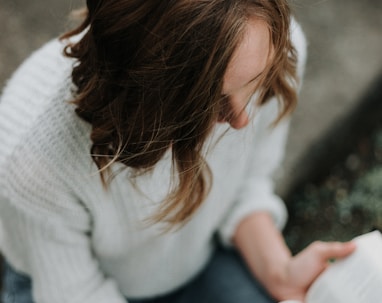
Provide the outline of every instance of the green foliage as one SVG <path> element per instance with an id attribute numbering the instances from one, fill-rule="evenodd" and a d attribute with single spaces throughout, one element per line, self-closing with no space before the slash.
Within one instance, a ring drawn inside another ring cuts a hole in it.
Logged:
<path id="1" fill-rule="evenodd" d="M 331 240 L 345 241 L 376 228 L 382 231 L 382 127 L 378 127 L 373 134 L 368 134 L 359 140 L 358 144 L 355 148 L 344 160 L 333 167 L 331 171 L 323 181 L 315 184 L 308 182 L 292 195 L 288 203 L 290 219 L 284 233 L 287 243 L 295 254 L 314 240 L 333 241 Z"/>
<path id="2" fill-rule="evenodd" d="M 351 222 L 355 213 L 360 212 L 369 220 L 369 224 L 375 227 L 382 227 L 382 166 L 377 166 L 368 171 L 365 175 L 358 179 L 349 195 L 345 198 L 336 202 L 338 209 L 341 221 L 346 222 Z"/>

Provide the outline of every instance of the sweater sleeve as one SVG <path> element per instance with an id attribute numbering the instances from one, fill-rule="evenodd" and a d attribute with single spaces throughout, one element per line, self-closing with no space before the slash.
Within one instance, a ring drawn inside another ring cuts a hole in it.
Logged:
<path id="1" fill-rule="evenodd" d="M 32 290 L 34 301 L 41 303 L 87 303 L 126 303 L 115 282 L 103 274 L 92 251 L 91 236 L 92 221 L 88 209 L 75 197 L 68 185 L 68 181 L 60 170 L 65 164 L 65 159 L 60 159 L 63 163 L 56 165 L 49 154 L 42 148 L 33 148 L 39 143 L 29 140 L 24 144 L 18 146 L 1 171 L 0 185 L 1 191 L 0 205 L 1 223 L 3 231 L 0 247 L 3 255 L 14 268 L 30 276 L 32 280 Z"/>
<path id="2" fill-rule="evenodd" d="M 224 244 L 231 245 L 231 240 L 238 225 L 245 217 L 254 212 L 259 211 L 268 211 L 272 216 L 276 225 L 279 229 L 283 228 L 287 219 L 287 210 L 282 200 L 274 192 L 274 188 L 273 175 L 280 165 L 284 155 L 290 120 L 289 118 L 284 119 L 273 128 L 270 125 L 278 115 L 278 101 L 274 98 L 259 110 L 258 117 L 254 120 L 255 136 L 255 141 L 252 150 L 251 158 L 248 164 L 247 174 L 237 195 L 236 200 L 220 227 L 219 233 Z M 300 27 L 296 21 L 292 18 L 291 27 L 291 36 L 292 42 L 297 52 L 297 72 L 299 79 L 299 85 L 301 85 L 306 59 L 306 43 L 304 35 Z"/>
<path id="3" fill-rule="evenodd" d="M 236 229 L 238 225 L 245 217 L 254 212 L 259 211 L 266 211 L 271 214 L 278 228 L 282 228 L 286 224 L 287 214 L 286 208 L 283 202 L 274 192 L 274 184 L 272 175 L 279 166 L 284 154 L 284 148 L 288 131 L 289 121 L 286 119 L 282 121 L 274 128 L 270 127 L 270 118 L 277 107 L 277 100 L 271 100 L 270 103 L 263 107 L 255 123 L 256 131 L 256 140 L 252 148 L 251 158 L 247 168 L 247 172 L 235 200 L 234 204 L 228 212 L 226 217 L 221 225 L 219 232 L 223 242 L 229 245 Z"/>

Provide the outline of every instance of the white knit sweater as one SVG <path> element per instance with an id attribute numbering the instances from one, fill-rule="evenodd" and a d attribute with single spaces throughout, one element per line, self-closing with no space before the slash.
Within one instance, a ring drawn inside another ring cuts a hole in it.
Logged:
<path id="1" fill-rule="evenodd" d="M 277 102 L 273 100 L 259 111 L 251 124 L 243 130 L 229 130 L 206 156 L 213 174 L 213 187 L 207 199 L 190 221 L 183 228 L 163 234 L 160 224 L 148 225 L 143 222 L 154 213 L 168 191 L 171 170 L 170 166 L 171 158 L 168 153 L 156 166 L 153 172 L 133 179 L 128 168 L 118 174 L 107 192 L 102 187 L 97 169 L 90 156 L 90 126 L 75 115 L 73 105 L 66 102 L 72 100 L 70 74 L 73 61 L 62 56 L 63 45 L 55 39 L 33 54 L 15 73 L 4 90 L 0 103 L 0 201 L 1 227 L 0 248 L 3 255 L 18 270 L 32 277 L 33 283 L 33 295 L 36 303 L 57 303 L 61 302 L 118 303 L 126 302 L 125 297 L 145 297 L 163 294 L 175 289 L 188 281 L 200 271 L 208 260 L 213 249 L 213 235 L 218 232 L 223 242 L 228 244 L 237 224 L 252 211 L 267 210 L 272 214 L 277 225 L 281 228 L 287 219 L 283 202 L 273 194 L 271 175 L 281 160 L 286 138 L 288 121 L 284 121 L 272 130 L 269 125 L 277 115 Z M 298 28 L 293 36 L 300 53 L 304 58 L 304 38 Z M 209 142 L 214 142 L 227 130 L 227 125 L 218 125 Z M 118 171 L 120 164 L 114 164 L 113 170 Z"/>

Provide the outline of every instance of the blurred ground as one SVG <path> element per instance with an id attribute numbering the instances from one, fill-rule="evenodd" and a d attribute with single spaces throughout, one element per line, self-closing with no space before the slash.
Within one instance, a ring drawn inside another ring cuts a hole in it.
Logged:
<path id="1" fill-rule="evenodd" d="M 359 107 L 372 84 L 382 71 L 382 1 L 367 0 L 363 1 L 351 0 L 310 0 L 298 1 L 290 1 L 298 19 L 304 28 L 309 43 L 306 76 L 300 98 L 300 103 L 293 117 L 286 158 L 285 173 L 280 186 L 280 191 L 283 195 L 293 190 L 294 186 L 304 181 L 318 170 L 328 169 L 327 164 L 332 165 L 328 159 L 319 158 L 324 149 L 337 149 L 341 146 L 327 146 L 328 142 L 322 142 L 322 138 L 332 131 Z M 353 134 L 339 133 L 338 137 L 344 137 Z"/>
<path id="2" fill-rule="evenodd" d="M 379 218 L 382 208 L 382 197 L 375 184 L 382 184 L 382 180 L 377 172 L 381 163 L 382 79 L 382 1 L 314 1 L 292 1 L 296 14 L 304 29 L 309 42 L 309 54 L 305 80 L 300 97 L 300 104 L 294 115 L 288 145 L 284 174 L 279 184 L 279 190 L 286 200 L 290 213 L 290 220 L 285 232 L 288 243 L 296 252 L 315 239 L 328 240 L 348 240 L 359 234 L 382 226 Z"/>
<path id="3" fill-rule="evenodd" d="M 85 2 L 81 0 L 35 0 L 31 1 L 15 0 L 0 0 L 0 36 L 0 87 L 2 87 L 4 82 L 15 68 L 33 51 L 52 38 L 58 35 L 68 28 L 70 23 L 68 17 L 69 12 L 74 8 L 79 7 Z"/>
<path id="4" fill-rule="evenodd" d="M 375 82 L 382 73 L 382 1 L 366 0 L 295 0 L 290 2 L 306 34 L 309 44 L 309 54 L 305 80 L 301 94 L 300 103 L 293 117 L 284 169 L 278 176 L 278 191 L 287 201 L 292 213 L 291 222 L 286 231 L 287 239 L 294 248 L 298 248 L 315 239 L 327 239 L 335 237 L 348 238 L 370 225 L 370 218 L 364 215 L 347 217 L 346 221 L 337 213 L 338 207 L 336 200 L 346 191 L 346 196 L 351 195 L 351 187 L 378 164 L 380 160 L 370 160 L 376 152 L 380 156 L 380 150 L 376 151 L 373 138 L 377 138 L 377 123 L 382 112 L 378 105 L 381 84 Z M 81 6 L 82 0 L 35 0 L 31 1 L 17 0 L 0 0 L 0 84 L 1 88 L 14 69 L 35 49 L 67 29 L 69 25 L 67 15 L 71 9 Z M 363 159 L 365 147 L 362 142 L 367 142 L 370 155 Z M 355 163 L 360 163 L 355 170 Z"/>

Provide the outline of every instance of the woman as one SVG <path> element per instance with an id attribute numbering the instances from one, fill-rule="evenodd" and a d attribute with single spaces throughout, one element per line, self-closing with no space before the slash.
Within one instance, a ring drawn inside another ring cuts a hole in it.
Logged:
<path id="1" fill-rule="evenodd" d="M 30 57 L 17 71 L 6 87 L 0 105 L 2 150 L 0 155 L 1 179 L 1 219 L 3 234 L 1 249 L 7 261 L 4 278 L 4 302 L 93 302 L 270 302 L 287 299 L 303 299 L 307 288 L 324 268 L 328 259 L 346 256 L 355 248 L 352 243 L 315 243 L 293 258 L 279 233 L 286 220 L 285 206 L 272 190 L 271 174 L 281 161 L 288 126 L 287 117 L 296 104 L 296 90 L 302 74 L 305 52 L 303 35 L 297 25 L 290 21 L 289 5 L 283 0 L 176 0 L 88 0 L 85 21 L 75 30 L 49 43 Z"/>

